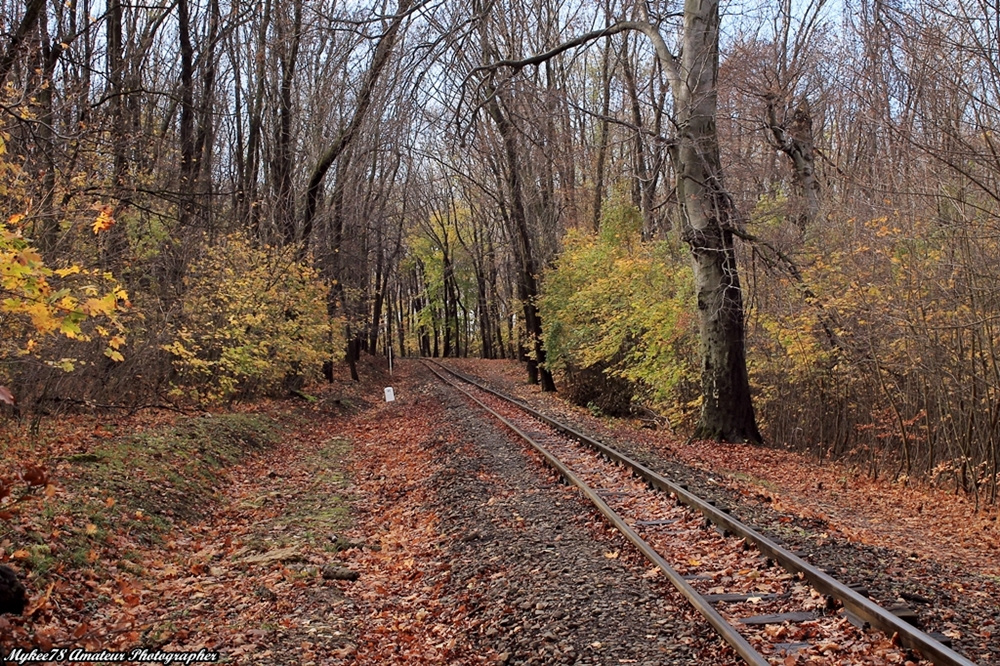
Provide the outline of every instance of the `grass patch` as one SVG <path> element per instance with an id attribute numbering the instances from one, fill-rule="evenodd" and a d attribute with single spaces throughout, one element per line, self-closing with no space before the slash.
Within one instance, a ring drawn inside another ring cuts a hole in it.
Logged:
<path id="1" fill-rule="evenodd" d="M 133 514 L 138 511 L 144 515 L 175 520 L 194 520 L 202 517 L 210 507 L 213 494 L 225 468 L 235 463 L 246 453 L 272 443 L 278 439 L 273 421 L 255 415 L 229 414 L 188 418 L 165 430 L 111 439 L 84 455 L 71 457 L 70 461 L 86 469 L 77 480 L 80 491 L 95 485 Z"/>
<path id="2" fill-rule="evenodd" d="M 310 453 L 305 462 L 314 471 L 310 485 L 286 507 L 284 513 L 275 519 L 275 523 L 283 528 L 283 532 L 316 547 L 336 551 L 336 536 L 350 525 L 350 504 L 344 492 L 347 484 L 347 478 L 343 463 L 344 458 L 351 447 L 346 440 L 334 438 Z"/>
<path id="3" fill-rule="evenodd" d="M 140 566 L 128 545 L 157 543 L 175 521 L 198 519 L 211 509 L 226 467 L 238 462 L 246 453 L 277 442 L 279 433 L 274 421 L 257 415 L 227 414 L 184 418 L 172 425 L 133 435 L 116 434 L 85 453 L 65 456 L 53 492 L 37 490 L 21 498 L 8 520 L 0 521 L 0 546 L 8 549 L 9 556 L 34 575 L 42 577 L 56 569 L 96 567 L 101 563 L 116 563 L 128 570 Z"/>

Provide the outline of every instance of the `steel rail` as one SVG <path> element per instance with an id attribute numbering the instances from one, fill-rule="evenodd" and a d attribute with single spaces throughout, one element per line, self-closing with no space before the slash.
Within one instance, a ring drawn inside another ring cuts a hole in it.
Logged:
<path id="1" fill-rule="evenodd" d="M 716 526 L 754 544 L 760 552 L 772 558 L 789 572 L 799 573 L 819 592 L 839 600 L 847 611 L 889 636 L 896 635 L 903 646 L 917 650 L 937 666 L 978 666 L 974 662 L 953 650 L 918 628 L 897 617 L 887 610 L 732 516 L 637 461 L 573 428 L 557 421 L 520 401 L 505 395 L 460 372 L 438 364 L 441 368 L 464 381 L 518 407 L 549 426 L 589 447 L 619 464 L 627 466 L 652 487 L 672 494 L 682 503 L 701 513 Z"/>
<path id="2" fill-rule="evenodd" d="M 699 593 L 675 570 L 589 486 L 542 445 L 508 419 L 497 412 L 460 386 L 450 381 L 433 367 L 427 363 L 428 368 L 443 381 L 463 393 L 525 440 L 566 480 L 577 487 L 614 526 L 620 532 L 641 551 L 643 555 L 660 569 L 674 586 L 710 624 L 717 632 L 739 655 L 749 666 L 769 666 L 770 662 L 754 649 L 750 643 Z M 438 366 L 449 372 L 444 366 Z"/>

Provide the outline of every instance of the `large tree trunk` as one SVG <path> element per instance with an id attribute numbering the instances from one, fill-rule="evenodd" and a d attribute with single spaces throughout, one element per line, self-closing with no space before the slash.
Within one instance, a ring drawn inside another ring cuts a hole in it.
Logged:
<path id="1" fill-rule="evenodd" d="M 685 0 L 684 38 L 678 84 L 673 86 L 678 130 L 677 161 L 678 178 L 677 187 L 684 219 L 684 237 L 691 250 L 697 297 L 699 328 L 702 346 L 702 381 L 703 405 L 694 437 L 719 440 L 760 442 L 762 438 L 757 428 L 746 369 L 743 301 L 733 243 L 734 212 L 731 198 L 724 188 L 716 125 L 717 97 L 719 0 Z"/>
<path id="2" fill-rule="evenodd" d="M 299 240 L 295 208 L 295 194 L 293 186 L 293 173 L 295 169 L 295 139 L 293 131 L 293 97 L 295 76 L 302 34 L 302 0 L 297 0 L 292 9 L 291 26 L 286 25 L 281 16 L 276 23 L 278 35 L 283 51 L 280 61 L 281 79 L 278 98 L 278 120 L 274 138 L 275 152 L 272 165 L 275 203 L 275 221 L 279 236 L 284 244 L 292 244 Z M 286 36 L 285 31 L 291 32 Z"/>
<path id="3" fill-rule="evenodd" d="M 734 217 L 732 199 L 724 188 L 716 125 L 719 54 L 719 0 L 685 0 L 682 54 L 679 59 L 671 53 L 657 27 L 648 21 L 625 21 L 579 36 L 543 53 L 522 59 L 497 61 L 487 69 L 505 66 L 517 69 L 544 62 L 571 48 L 627 31 L 641 32 L 650 39 L 669 81 L 674 101 L 677 142 L 672 154 L 677 169 L 677 192 L 684 220 L 684 239 L 690 246 L 697 293 L 699 326 L 702 345 L 702 371 L 703 407 L 694 437 L 731 441 L 762 442 L 755 420 L 746 367 L 744 315 L 741 289 L 733 243 Z M 495 91 L 490 91 L 487 111 L 497 120 Z"/>

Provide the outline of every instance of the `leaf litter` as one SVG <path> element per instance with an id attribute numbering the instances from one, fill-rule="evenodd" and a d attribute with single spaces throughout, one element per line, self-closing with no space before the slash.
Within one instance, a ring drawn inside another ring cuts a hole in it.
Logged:
<path id="1" fill-rule="evenodd" d="M 451 564 L 429 480 L 442 470 L 426 445 L 438 427 L 429 410 L 403 397 L 389 406 L 377 398 L 388 379 L 374 370 L 360 386 L 343 381 L 317 390 L 316 402 L 262 402 L 234 407 L 229 414 L 191 417 L 152 412 L 118 420 L 76 414 L 45 422 L 36 438 L 8 423 L 0 435 L 5 467 L 0 476 L 0 561 L 15 568 L 27 582 L 31 599 L 23 617 L 0 616 L 0 648 L 70 646 L 100 649 L 220 650 L 233 663 L 494 663 L 498 655 L 468 647 L 497 629 L 480 625 L 474 587 L 458 590 L 449 584 Z M 842 539 L 885 549 L 901 543 L 920 560 L 943 556 L 928 544 L 952 541 L 951 562 L 995 572 L 995 539 L 990 515 L 972 515 L 963 501 L 920 489 L 875 482 L 787 451 L 695 443 L 687 447 L 661 433 L 628 429 L 637 450 L 666 455 L 702 472 L 703 481 L 790 518 L 792 527 L 813 525 L 812 543 Z M 479 361 L 467 365 L 546 408 L 569 414 L 598 432 L 608 427 L 584 412 L 521 385 L 517 366 Z M 945 632 L 995 656 L 991 617 L 973 628 L 960 614 L 946 619 Z M 200 432 L 197 419 L 219 422 L 230 452 L 216 450 L 218 432 Z M 129 459 L 124 441 L 146 436 L 146 458 Z M 987 595 L 989 591 L 958 580 L 953 595 Z M 926 585 L 939 589 L 932 570 Z"/>
<path id="2" fill-rule="evenodd" d="M 18 474 L 1 479 L 0 562 L 11 565 L 26 580 L 31 598 L 24 616 L 0 616 L 0 649 L 69 647 L 126 651 L 136 647 L 174 651 L 218 650 L 228 662 L 289 664 L 490 663 L 490 655 L 464 652 L 468 593 L 447 590 L 449 567 L 425 483 L 437 464 L 421 445 L 432 426 L 424 411 L 401 400 L 386 406 L 365 397 L 381 394 L 381 375 L 374 366 L 362 386 L 344 382 L 316 389 L 319 399 L 310 404 L 276 401 L 234 407 L 235 414 L 216 414 L 198 419 L 254 418 L 254 442 L 235 451 L 219 451 L 218 432 L 199 432 L 189 419 L 161 413 L 111 421 L 77 414 L 46 424 L 34 442 L 12 424 L 2 434 L 3 457 Z M 136 452 L 146 434 L 158 439 L 151 458 L 160 466 L 128 465 L 128 454 Z"/>

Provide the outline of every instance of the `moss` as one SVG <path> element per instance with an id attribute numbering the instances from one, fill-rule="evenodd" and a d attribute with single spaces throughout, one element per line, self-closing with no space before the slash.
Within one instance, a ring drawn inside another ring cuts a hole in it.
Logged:
<path id="1" fill-rule="evenodd" d="M 192 520 L 202 517 L 211 504 L 214 491 L 222 476 L 224 468 L 235 463 L 246 453 L 274 442 L 277 437 L 273 422 L 258 416 L 238 414 L 205 416 L 183 419 L 171 428 L 110 440 L 90 453 L 99 460 L 88 464 L 88 469 L 79 479 L 81 487 L 96 486 L 124 507 L 129 514 L 172 520 Z"/>
<path id="2" fill-rule="evenodd" d="M 347 482 L 341 462 L 349 449 L 349 444 L 343 439 L 331 439 L 312 452 L 305 462 L 314 469 L 312 481 L 307 489 L 296 497 L 286 506 L 282 516 L 275 521 L 286 528 L 285 533 L 300 535 L 306 542 L 328 550 L 335 549 L 336 534 L 350 524 L 350 508 L 344 492 Z"/>
<path id="3" fill-rule="evenodd" d="M 184 418 L 172 426 L 132 435 L 118 435 L 103 441 L 91 451 L 65 458 L 75 467 L 75 474 L 64 480 L 65 491 L 49 496 L 39 496 L 32 530 L 14 535 L 11 523 L 0 522 L 0 540 L 8 539 L 26 553 L 24 564 L 34 575 L 43 577 L 58 565 L 79 568 L 94 566 L 97 557 L 102 557 L 114 530 L 140 543 L 159 543 L 175 521 L 199 519 L 214 506 L 216 493 L 227 467 L 236 463 L 247 453 L 275 443 L 279 437 L 276 423 L 257 415 L 230 414 Z"/>

